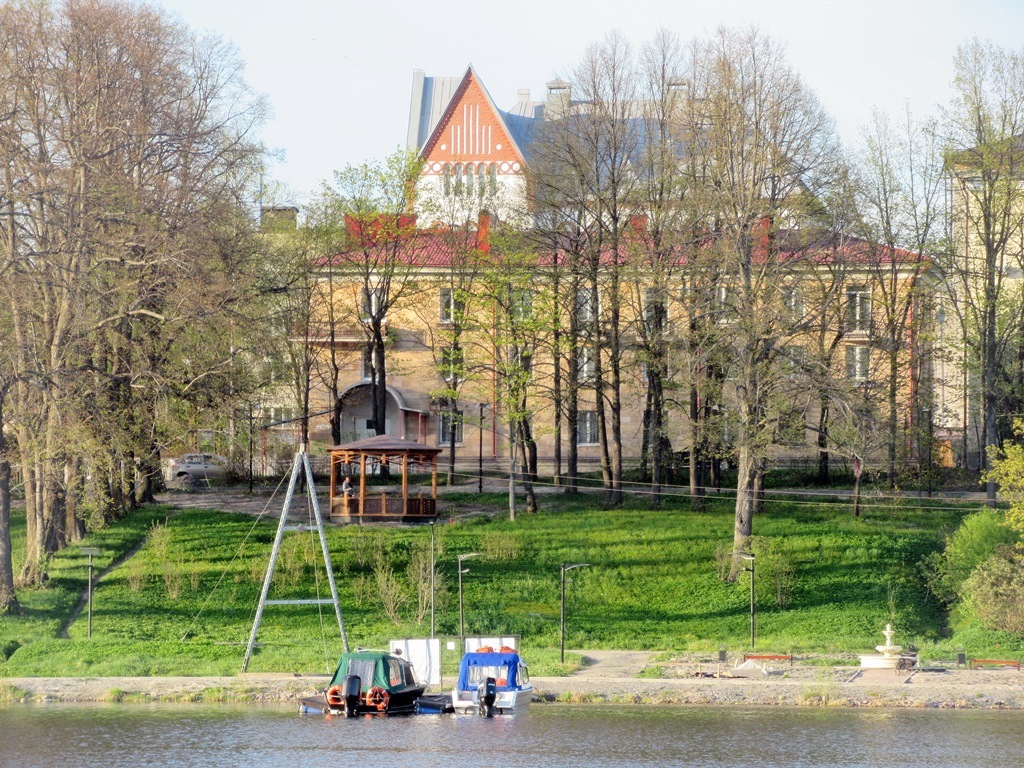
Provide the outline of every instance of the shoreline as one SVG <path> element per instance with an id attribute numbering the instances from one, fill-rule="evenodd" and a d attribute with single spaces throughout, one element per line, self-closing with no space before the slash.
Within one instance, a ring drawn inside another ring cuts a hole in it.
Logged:
<path id="1" fill-rule="evenodd" d="M 690 676 L 657 678 L 572 676 L 533 678 L 535 701 L 567 703 L 732 706 L 871 707 L 1024 710 L 1024 674 L 1014 670 L 948 670 L 940 673 L 920 671 L 899 675 L 890 670 L 861 670 L 857 668 L 798 668 L 745 670 L 743 676 L 702 677 Z M 326 675 L 248 674 L 224 677 L 0 678 L 0 703 L 151 703 L 160 702 L 298 704 L 300 698 L 322 692 L 328 679 Z M 725 670 L 723 674 L 734 674 L 739 670 Z"/>

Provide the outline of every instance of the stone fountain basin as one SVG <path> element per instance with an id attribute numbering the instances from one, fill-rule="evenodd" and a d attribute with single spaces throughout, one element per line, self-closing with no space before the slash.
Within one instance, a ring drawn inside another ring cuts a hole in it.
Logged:
<path id="1" fill-rule="evenodd" d="M 901 657 L 897 655 L 869 654 L 859 656 L 862 668 L 885 669 L 895 669 Z"/>

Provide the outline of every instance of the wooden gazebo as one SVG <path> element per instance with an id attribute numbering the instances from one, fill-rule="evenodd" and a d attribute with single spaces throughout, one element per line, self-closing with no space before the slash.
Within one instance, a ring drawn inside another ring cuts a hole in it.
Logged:
<path id="1" fill-rule="evenodd" d="M 330 448 L 330 518 L 335 521 L 350 522 L 380 522 L 384 521 L 407 522 L 437 518 L 437 458 L 442 449 L 386 435 L 379 435 Z M 388 466 L 392 473 L 401 469 L 401 494 L 383 489 L 372 492 L 367 487 L 367 473 L 380 466 Z M 431 476 L 431 486 L 429 496 L 420 488 L 415 494 L 409 491 L 409 474 L 412 467 L 429 468 Z M 352 496 L 342 493 L 339 477 L 354 465 L 358 466 L 358 485 L 353 481 Z"/>

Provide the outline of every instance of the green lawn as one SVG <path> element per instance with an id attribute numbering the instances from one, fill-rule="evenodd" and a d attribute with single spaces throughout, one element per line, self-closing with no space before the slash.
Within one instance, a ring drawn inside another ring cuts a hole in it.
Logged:
<path id="1" fill-rule="evenodd" d="M 719 578 L 720 558 L 731 549 L 732 509 L 728 502 L 713 500 L 707 512 L 694 514 L 681 505 L 652 512 L 634 501 L 617 510 L 603 510 L 596 497 L 544 497 L 544 511 L 511 524 L 501 512 L 504 497 L 470 494 L 444 497 L 450 510 L 485 500 L 497 513 L 436 526 L 438 575 L 437 633 L 458 635 L 456 554 L 478 551 L 482 555 L 465 563 L 464 598 L 467 634 L 518 634 L 535 675 L 558 672 L 560 564 L 589 563 L 589 567 L 570 571 L 567 647 L 702 651 L 747 647 L 749 627 L 749 575 L 729 584 Z M 276 524 L 213 511 L 182 510 L 164 526 L 167 508 L 150 508 L 89 537 L 85 545 L 102 547 L 101 569 L 145 537 L 145 546 L 101 580 L 94 592 L 93 637 L 89 641 L 84 613 L 69 629 L 69 640 L 56 637 L 85 585 L 85 558 L 73 548 L 54 556 L 46 589 L 18 593 L 26 615 L 0 618 L 0 647 L 11 638 L 22 645 L 0 669 L 0 675 L 231 674 L 240 669 Z M 917 501 L 868 508 L 861 520 L 851 517 L 848 505 L 769 500 L 766 513 L 755 521 L 757 646 L 760 651 L 845 654 L 869 651 L 882 642 L 881 628 L 891 620 L 901 645 L 917 644 L 926 653 L 951 656 L 953 647 L 970 641 L 969 654 L 980 655 L 1000 645 L 1002 655 L 1021 642 L 973 630 L 970 635 L 942 638 L 943 616 L 926 591 L 917 565 L 973 507 L 923 506 Z M 351 527 L 329 529 L 328 537 L 350 644 L 383 647 L 389 638 L 429 635 L 429 610 L 416 622 L 416 595 L 408 574 L 409 562 L 429 552 L 430 528 Z M 341 645 L 332 607 L 269 606 L 265 613 L 250 671 L 322 671 L 332 665 Z M 317 566 L 318 544 L 309 533 L 290 533 L 276 569 L 272 598 L 304 598 L 329 594 L 324 572 Z M 380 595 L 390 588 L 400 603 L 398 624 L 386 617 Z M 15 550 L 24 547 L 23 519 L 14 525 Z"/>

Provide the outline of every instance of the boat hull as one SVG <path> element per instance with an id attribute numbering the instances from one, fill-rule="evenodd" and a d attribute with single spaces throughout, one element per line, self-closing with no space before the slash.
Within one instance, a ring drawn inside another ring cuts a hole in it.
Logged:
<path id="1" fill-rule="evenodd" d="M 412 714 L 415 710 L 415 703 L 424 694 L 426 686 L 417 686 L 390 692 L 386 708 L 382 709 L 376 706 L 366 704 L 365 697 L 361 697 L 359 703 L 355 709 L 354 715 L 391 715 Z M 306 697 L 300 700 L 299 711 L 304 714 L 321 714 L 342 715 L 346 712 L 343 707 L 332 707 L 328 702 L 324 693 L 316 696 Z"/>
<path id="2" fill-rule="evenodd" d="M 529 685 L 515 689 L 501 690 L 497 691 L 493 711 L 497 714 L 513 714 L 527 710 L 532 699 L 533 687 Z M 453 690 L 452 705 L 457 714 L 477 714 L 479 706 L 477 690 Z"/>

